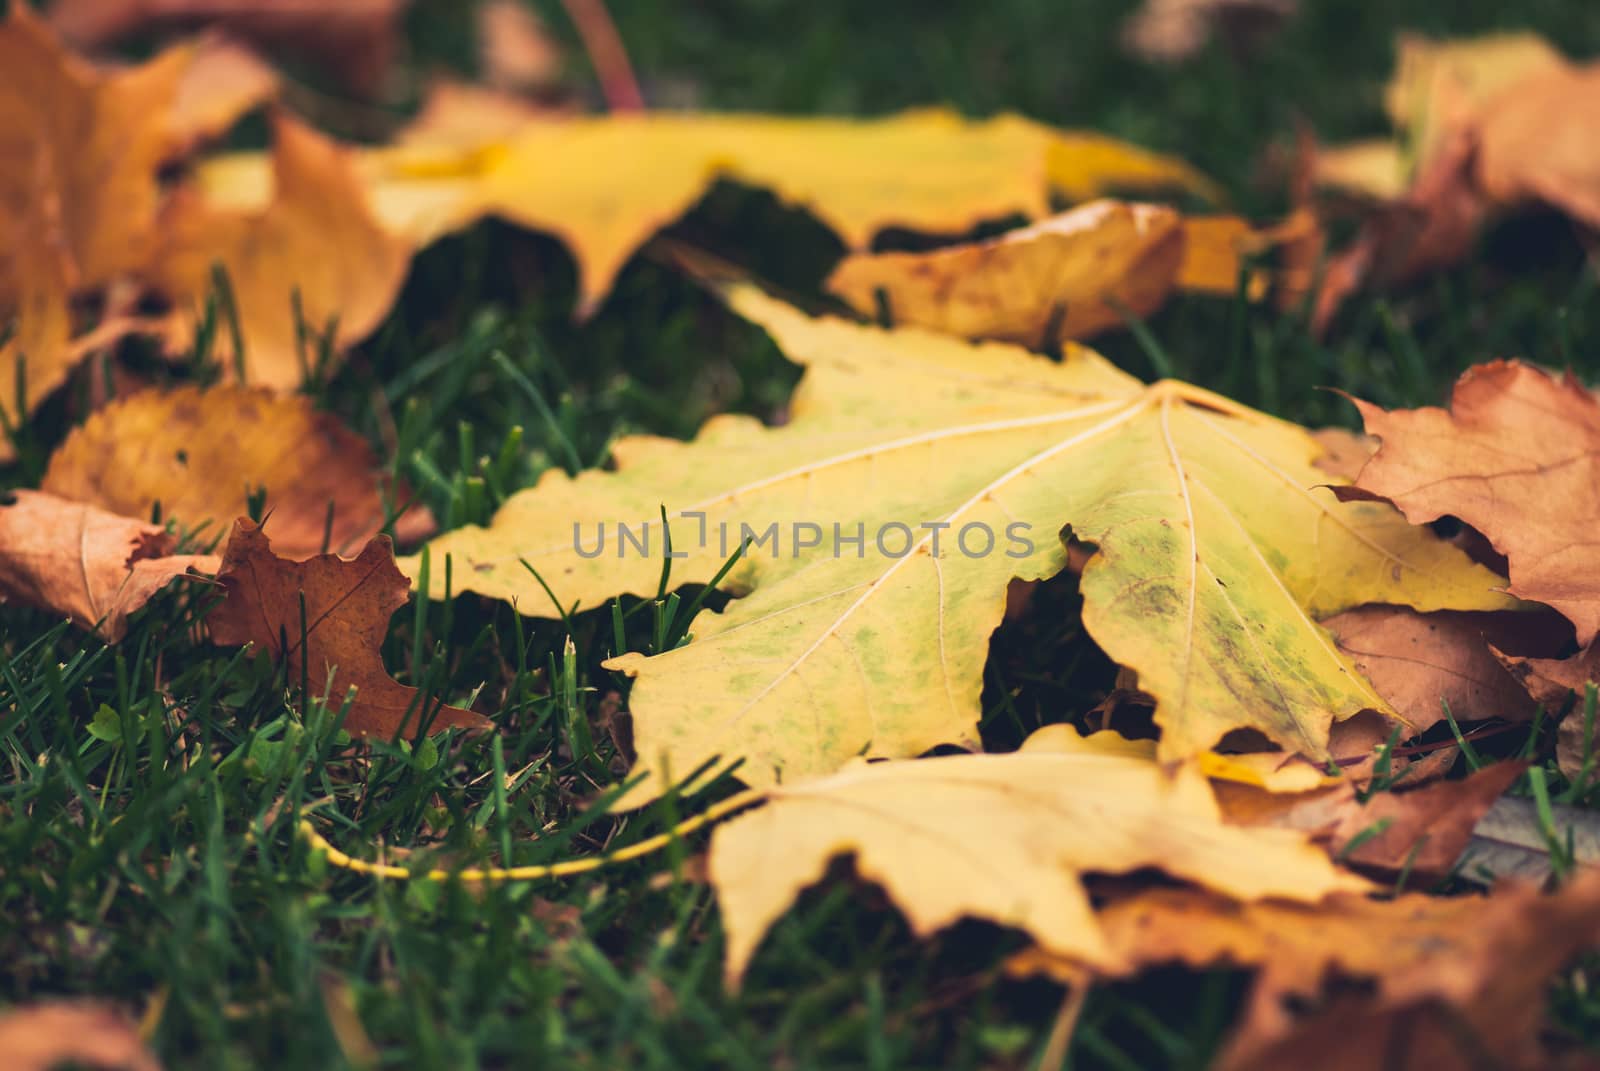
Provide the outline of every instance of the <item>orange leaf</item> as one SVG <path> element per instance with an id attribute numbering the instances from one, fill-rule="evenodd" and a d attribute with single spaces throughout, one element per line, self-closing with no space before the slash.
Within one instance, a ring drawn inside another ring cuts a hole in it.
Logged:
<path id="1" fill-rule="evenodd" d="M 223 264 L 235 296 L 249 382 L 282 391 L 296 388 L 318 359 L 318 337 L 332 328 L 331 347 L 335 356 L 370 333 L 390 310 L 409 266 L 410 244 L 385 232 L 372 214 L 351 160 L 340 146 L 282 114 L 275 120 L 274 198 L 260 213 L 213 208 L 195 189 L 179 190 L 163 214 L 163 242 L 150 272 L 154 282 L 176 305 L 168 345 L 179 352 L 192 344 L 204 301 L 213 288 L 213 263 Z M 235 363 L 229 331 L 218 331 L 219 358 L 230 374 Z M 301 317 L 296 321 L 294 295 L 298 292 Z M 301 325 L 313 336 L 302 339 Z"/>
<path id="2" fill-rule="evenodd" d="M 380 531 L 386 518 L 376 462 L 369 444 L 303 396 L 275 397 L 266 391 L 226 386 L 204 391 L 192 386 L 167 393 L 147 391 L 113 401 L 72 432 L 52 457 L 41 488 L 47 492 L 131 516 L 149 516 L 159 502 L 162 518 L 175 518 L 191 531 L 209 523 L 214 538 L 231 519 L 247 512 L 248 493 L 264 487 L 275 546 L 282 556 L 301 560 L 319 552 L 363 545 Z M 411 537 L 428 535 L 432 519 L 421 509 L 409 512 Z"/>
<path id="3" fill-rule="evenodd" d="M 79 626 L 92 629 L 108 641 L 116 641 L 126 633 L 128 617 L 174 580 L 189 575 L 191 569 L 212 574 L 219 564 L 214 556 L 172 555 L 176 539 L 159 527 L 37 491 L 17 490 L 12 505 L 0 507 L 0 600 L 12 600 L 66 616 Z"/>
<path id="4" fill-rule="evenodd" d="M 1523 363 L 1499 361 L 1473 367 L 1456 383 L 1449 412 L 1435 407 L 1391 411 L 1357 400 L 1368 432 L 1383 442 L 1351 488 L 1337 489 L 1341 497 L 1383 498 L 1394 503 L 1413 524 L 1426 524 L 1449 514 L 1479 530 L 1508 561 L 1511 594 L 1553 606 L 1574 623 L 1579 644 L 1587 645 L 1600 629 L 1600 546 L 1593 534 L 1600 519 L 1600 502 L 1593 491 L 1600 481 L 1600 403 L 1572 377 L 1561 379 Z"/>
<path id="5" fill-rule="evenodd" d="M 78 1000 L 51 1000 L 22 1005 L 0 1014 L 0 1050 L 9 1071 L 47 1071 L 67 1064 L 125 1071 L 160 1071 L 160 1064 L 141 1040 L 135 1026 L 114 1008 L 97 1002 Z"/>
<path id="6" fill-rule="evenodd" d="M 356 692 L 343 727 L 352 734 L 388 737 L 401 733 L 413 734 L 425 720 L 431 732 L 448 728 L 489 729 L 493 723 L 481 715 L 458 707 L 432 704 L 417 689 L 399 684 L 385 670 L 379 653 L 391 615 L 407 601 L 410 584 L 395 566 L 390 541 L 383 536 L 372 539 L 354 560 L 328 554 L 294 563 L 274 553 L 262 529 L 246 519 L 236 520 L 217 577 L 226 597 L 206 618 L 213 642 L 226 645 L 253 643 L 286 664 L 291 681 L 304 674 L 313 693 L 326 695 L 330 708 L 337 708 L 352 687 Z"/>

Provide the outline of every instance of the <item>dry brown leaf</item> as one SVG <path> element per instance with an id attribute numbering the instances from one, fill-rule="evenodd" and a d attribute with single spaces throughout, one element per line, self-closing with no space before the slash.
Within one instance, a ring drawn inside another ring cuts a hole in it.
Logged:
<path id="1" fill-rule="evenodd" d="M 1379 498 L 1393 502 L 1414 524 L 1422 524 L 1453 515 L 1482 533 L 1508 561 L 1511 594 L 1553 606 L 1575 624 L 1578 643 L 1586 646 L 1600 629 L 1600 545 L 1592 536 L 1600 517 L 1600 403 L 1570 375 L 1562 379 L 1520 362 L 1496 361 L 1469 369 L 1455 385 L 1449 411 L 1432 407 L 1388 412 L 1372 404 L 1356 400 L 1369 433 L 1381 439 L 1381 446 L 1361 472 L 1354 487 L 1338 489 L 1339 496 Z"/>
<path id="2" fill-rule="evenodd" d="M 1405 196 L 1379 209 L 1363 226 L 1353 243 L 1328 260 L 1312 316 L 1312 330 L 1323 333 L 1346 298 L 1368 285 L 1395 286 L 1459 261 L 1472 249 L 1494 206 L 1472 178 L 1477 148 L 1476 134 L 1470 128 L 1456 129 L 1418 173 Z"/>
<path id="3" fill-rule="evenodd" d="M 1407 791 L 1384 792 L 1371 795 L 1364 806 L 1349 808 L 1332 832 L 1332 848 L 1345 863 L 1365 870 L 1386 875 L 1409 874 L 1414 883 L 1436 882 L 1447 876 L 1465 851 L 1477 822 L 1526 769 L 1526 763 L 1507 761 L 1485 766 L 1463 780 L 1440 781 Z"/>
<path id="4" fill-rule="evenodd" d="M 1559 1054 L 1541 1046 L 1550 982 L 1557 971 L 1600 942 L 1600 873 L 1585 873 L 1553 895 L 1541 895 L 1527 885 L 1504 885 L 1481 903 L 1474 925 L 1458 925 L 1439 937 L 1435 954 L 1420 956 L 1384 973 L 1376 998 L 1346 992 L 1283 1033 L 1269 1023 L 1237 1033 L 1217 1063 L 1225 1071 L 1278 1071 L 1289 1066 L 1299 1071 L 1340 1071 L 1365 1067 L 1432 1068 L 1503 1067 L 1543 1071 L 1557 1066 Z"/>
<path id="5" fill-rule="evenodd" d="M 1332 981 L 1370 983 L 1370 996 L 1334 996 L 1330 1010 L 1334 1018 L 1374 1024 L 1379 1040 L 1395 1040 L 1391 1030 L 1407 1019 L 1423 1025 L 1422 1006 L 1450 1010 L 1484 1048 L 1525 1067 L 1518 1058 L 1535 1052 L 1545 1003 L 1542 991 L 1552 973 L 1587 944 L 1600 939 L 1600 883 L 1589 877 L 1547 897 L 1527 884 L 1501 884 L 1488 896 L 1441 898 L 1412 893 L 1385 902 L 1339 893 L 1316 905 L 1266 901 L 1242 903 L 1199 889 L 1154 888 L 1115 898 L 1097 916 L 1108 943 L 1132 971 L 1169 962 L 1199 968 L 1222 964 L 1256 969 L 1256 979 L 1221 1066 L 1269 1068 L 1445 1067 L 1472 1066 L 1450 1050 L 1431 1061 L 1404 1057 L 1373 1043 L 1371 1033 L 1324 1030 L 1329 1013 L 1316 1008 Z M 1033 948 L 1008 961 L 1012 974 L 1046 974 L 1068 983 L 1082 978 L 1082 966 Z M 1436 1031 L 1424 1029 L 1422 1052 L 1436 1052 Z M 1502 1008 L 1513 1013 L 1508 1020 L 1477 1013 Z M 1514 991 L 1524 995 L 1523 1001 L 1505 1000 Z M 1309 1021 L 1296 1016 L 1310 1008 Z"/>
<path id="6" fill-rule="evenodd" d="M 56 613 L 114 643 L 126 633 L 128 618 L 175 579 L 196 573 L 216 573 L 219 561 L 213 556 L 171 554 L 178 540 L 159 527 L 38 492 L 18 489 L 11 505 L 0 506 L 0 601 L 14 601 Z"/>
<path id="7" fill-rule="evenodd" d="M 318 361 L 320 337 L 330 332 L 333 357 L 371 333 L 389 311 L 409 267 L 411 247 L 382 228 L 370 210 L 363 187 L 344 148 L 282 114 L 275 120 L 274 172 L 276 187 L 272 202 L 261 212 L 241 212 L 214 207 L 193 187 L 176 191 L 163 214 L 163 239 L 150 272 L 153 285 L 175 303 L 167 346 L 177 353 L 191 346 L 206 298 L 213 289 L 213 264 L 224 265 L 236 303 L 248 382 L 281 391 L 296 389 Z M 231 375 L 235 363 L 229 330 L 217 336 L 218 358 Z M 296 320 L 294 295 L 299 294 L 300 318 Z M 313 337 L 301 337 L 302 325 Z"/>
<path id="8" fill-rule="evenodd" d="M 381 531 L 386 517 L 376 460 L 368 443 L 304 396 L 275 396 L 263 390 L 224 385 L 205 392 L 191 385 L 171 392 L 146 391 L 111 402 L 70 434 L 50 459 L 41 490 L 129 516 L 148 517 L 159 502 L 162 517 L 175 519 L 189 532 L 202 528 L 218 539 L 232 519 L 247 512 L 249 493 L 264 488 L 274 547 L 282 556 L 298 560 L 329 550 L 339 553 L 364 544 Z M 415 522 L 402 525 L 404 535 L 425 537 L 432 522 L 421 509 L 406 513 Z"/>
<path id="9" fill-rule="evenodd" d="M 1348 611 L 1321 622 L 1375 688 L 1409 723 L 1409 734 L 1418 735 L 1444 719 L 1443 702 L 1458 720 L 1481 720 L 1493 717 L 1516 720 L 1531 719 L 1536 705 L 1491 651 L 1490 644 L 1502 651 L 1558 653 L 1571 639 L 1570 625 L 1553 613 L 1490 612 L 1476 613 L 1445 611 L 1426 614 L 1395 606 L 1370 606 Z"/>
<path id="10" fill-rule="evenodd" d="M 400 20 L 408 0 L 54 0 L 49 9 L 49 21 L 68 41 L 94 51 L 136 34 L 181 32 L 213 25 L 271 50 L 297 54 L 321 63 L 350 89 L 369 96 L 379 94 L 391 69 L 399 46 Z"/>
<path id="11" fill-rule="evenodd" d="M 396 567 L 388 537 L 374 537 L 354 560 L 327 554 L 294 563 L 275 554 L 261 528 L 242 518 L 235 521 L 216 579 L 226 596 L 206 617 L 212 641 L 225 645 L 252 643 L 286 664 L 290 681 L 298 681 L 303 673 L 313 695 L 326 695 L 330 709 L 337 709 L 352 687 L 356 692 L 343 727 L 353 735 L 411 736 L 426 719 L 430 732 L 448 728 L 489 729 L 494 724 L 482 715 L 454 706 L 434 703 L 414 688 L 399 684 L 385 670 L 379 653 L 391 615 L 408 600 L 409 584 Z"/>
<path id="12" fill-rule="evenodd" d="M 64 1065 L 85 1066 L 112 1071 L 161 1071 L 159 1062 L 142 1041 L 134 1024 L 116 1008 L 95 1001 L 63 999 L 42 1001 L 18 1006 L 0 1013 L 0 1058 L 8 1071 L 51 1071 Z"/>
<path id="13" fill-rule="evenodd" d="M 1237 781 L 1216 781 L 1213 786 L 1223 813 L 1230 824 L 1252 827 L 1273 827 L 1300 830 L 1325 843 L 1344 863 L 1390 877 L 1404 869 L 1418 881 L 1436 880 L 1449 873 L 1466 849 L 1478 820 L 1527 767 L 1523 762 L 1502 762 L 1486 766 L 1464 780 L 1440 781 L 1403 791 L 1373 793 L 1364 804 L 1357 795 L 1353 779 L 1301 792 L 1278 793 Z M 1399 781 L 1402 788 L 1411 783 L 1409 776 Z M 1396 762 L 1390 774 L 1400 772 Z"/>

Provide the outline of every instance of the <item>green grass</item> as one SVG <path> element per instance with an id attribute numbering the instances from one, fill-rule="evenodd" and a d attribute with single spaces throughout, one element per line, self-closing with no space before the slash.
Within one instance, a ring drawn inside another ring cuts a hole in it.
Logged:
<path id="1" fill-rule="evenodd" d="M 814 890 L 773 930 L 740 994 L 722 988 L 720 921 L 689 846 L 573 880 L 502 887 L 381 883 L 331 870 L 293 835 L 300 814 L 324 815 L 335 841 L 358 855 L 381 843 L 436 864 L 535 863 L 627 845 L 673 824 L 681 800 L 621 819 L 586 805 L 625 774 L 609 712 L 625 685 L 598 664 L 616 647 L 608 608 L 576 616 L 568 661 L 565 626 L 472 598 L 416 604 L 396 615 L 384 652 L 397 677 L 456 703 L 476 697 L 504 729 L 496 738 L 353 748 L 336 733 L 337 716 L 265 665 L 205 644 L 196 625 L 205 594 L 165 595 L 114 649 L 26 609 L 0 609 L 0 1004 L 65 993 L 105 995 L 151 1013 L 156 1047 L 170 1067 L 363 1067 L 368 1043 L 382 1067 L 1034 1068 L 1061 998 L 1055 987 L 998 976 L 1017 935 L 972 923 L 919 943 L 877 892 L 840 879 Z M 1266 215 L 1283 208 L 1279 192 L 1253 184 L 1256 162 L 1304 116 L 1330 139 L 1380 131 L 1379 89 L 1401 26 L 1462 33 L 1513 23 L 1541 29 L 1576 55 L 1600 51 L 1600 9 L 1584 1 L 1317 3 L 1258 59 L 1237 62 L 1218 48 L 1173 71 L 1135 65 L 1116 49 L 1120 2 L 1008 0 L 963 4 L 633 0 L 612 5 L 648 91 L 722 108 L 869 113 L 935 101 L 1105 130 L 1184 155 L 1222 180 L 1243 210 Z M 572 324 L 573 265 L 555 242 L 491 223 L 423 252 L 391 321 L 315 397 L 367 435 L 448 525 L 477 521 L 546 469 L 601 466 L 615 437 L 637 431 L 686 437 L 716 411 L 778 416 L 799 373 L 767 340 L 661 264 L 637 259 L 593 322 Z M 1501 227 L 1469 264 L 1400 293 L 1352 302 L 1325 342 L 1308 336 L 1301 317 L 1219 301 L 1179 300 L 1147 324 L 1161 357 L 1127 333 L 1098 341 L 1104 352 L 1141 376 L 1168 362 L 1176 374 L 1299 421 L 1351 423 L 1352 411 L 1327 385 L 1390 405 L 1428 403 L 1470 362 L 1511 354 L 1600 376 L 1600 295 L 1566 224 L 1537 218 Z M 1239 974 L 1169 972 L 1093 993 L 1074 1040 L 1072 1068 L 1202 1067 L 1245 992 Z M 984 691 L 986 741 L 1004 747 L 1038 725 L 1080 713 L 1111 685 L 1115 669 L 1080 635 L 1072 581 L 1059 579 L 995 639 Z M 764 194 L 720 187 L 675 232 L 811 295 L 839 247 L 819 225 Z M 415 66 L 467 60 L 470 38 L 459 4 L 425 0 L 410 15 Z M 34 450 L 2 479 L 27 486 L 68 424 L 62 397 L 26 430 Z M 1600 1036 L 1600 1003 L 1579 983 L 1558 989 L 1553 1006 L 1568 1033 L 1590 1042 Z M 656 644 L 655 607 L 627 602 L 626 648 Z M 1521 750 L 1525 738 L 1505 733 L 1495 754 Z M 567 33 L 558 5 L 544 4 L 551 25 Z"/>

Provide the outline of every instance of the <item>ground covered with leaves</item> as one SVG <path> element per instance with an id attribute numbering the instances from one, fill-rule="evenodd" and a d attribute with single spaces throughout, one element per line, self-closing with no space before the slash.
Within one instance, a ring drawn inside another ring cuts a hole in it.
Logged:
<path id="1" fill-rule="evenodd" d="M 1600 15 L 1581 4 L 1110 3 L 852 4 L 347 3 L 309 9 L 59 0 L 0 23 L 0 480 L 0 1064 L 130 1067 L 1583 1067 L 1600 1051 L 1597 694 L 1600 323 L 1592 250 L 1600 203 Z"/>

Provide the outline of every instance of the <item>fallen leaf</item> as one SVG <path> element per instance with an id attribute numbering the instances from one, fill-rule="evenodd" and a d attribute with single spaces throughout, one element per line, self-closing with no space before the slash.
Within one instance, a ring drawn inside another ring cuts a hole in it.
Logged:
<path id="1" fill-rule="evenodd" d="M 129 71 L 108 71 L 91 65 L 68 52 L 26 4 L 13 4 L 0 29 L 0 137 L 0 323 L 16 323 L 14 335 L 0 347 L 0 415 L 16 425 L 58 389 L 90 346 L 77 335 L 70 306 L 75 294 L 107 284 L 143 262 L 155 233 L 158 171 L 169 145 L 165 118 L 189 61 L 187 50 L 174 50 Z M 17 391 L 18 371 L 25 373 L 28 412 L 21 412 Z M 0 462 L 14 456 L 9 437 L 0 437 Z"/>
<path id="2" fill-rule="evenodd" d="M 403 134 L 394 146 L 364 152 L 361 167 L 378 215 L 392 232 L 420 245 L 489 215 L 553 234 L 570 248 L 578 265 L 580 316 L 594 312 L 623 265 L 651 235 L 687 211 L 721 177 L 768 190 L 815 215 L 853 249 L 863 248 L 885 227 L 958 234 L 988 220 L 1048 214 L 1051 191 L 1083 201 L 1113 188 L 1130 191 L 1185 190 L 1211 194 L 1214 188 L 1187 164 L 1098 135 L 1060 131 L 1010 115 L 976 123 L 942 110 L 925 110 L 877 120 L 657 113 L 614 114 L 606 117 L 531 118 L 514 132 L 466 145 L 458 136 L 445 145 Z M 261 163 L 235 157 L 201 184 L 233 205 L 246 204 L 259 193 Z M 471 117 L 444 120 L 435 108 L 429 122 L 458 131 L 475 123 Z"/>
<path id="3" fill-rule="evenodd" d="M 379 653 L 391 615 L 407 601 L 408 583 L 395 567 L 388 537 L 376 537 L 352 560 L 325 553 L 297 563 L 274 554 L 263 529 L 242 518 L 235 520 L 216 579 L 226 596 L 206 617 L 212 641 L 223 646 L 252 643 L 286 665 L 290 681 L 305 678 L 313 694 L 324 695 L 334 709 L 355 689 L 343 728 L 354 736 L 413 735 L 425 721 L 431 733 L 448 728 L 490 729 L 494 723 L 473 711 L 431 701 L 416 689 L 397 683 L 385 670 Z"/>
<path id="4" fill-rule="evenodd" d="M 1463 41 L 1437 42 L 1410 35 L 1401 37 L 1396 75 L 1386 90 L 1386 105 L 1402 136 L 1393 144 L 1369 142 L 1318 152 L 1313 171 L 1319 180 L 1383 202 L 1350 245 L 1329 261 L 1311 322 L 1315 332 L 1324 332 L 1344 299 L 1365 285 L 1395 286 L 1463 259 L 1494 215 L 1529 198 L 1548 199 L 1571 210 L 1584 208 L 1588 164 L 1581 158 L 1592 140 L 1580 102 L 1593 95 L 1557 50 L 1533 34 L 1497 34 Z M 1564 125 L 1552 132 L 1553 116 Z M 1600 195 L 1590 205 L 1600 209 Z"/>
<path id="5" fill-rule="evenodd" d="M 563 605 L 595 606 L 621 592 L 654 593 L 662 571 L 661 505 L 673 526 L 673 583 L 708 583 L 740 544 L 742 526 L 760 539 L 726 580 L 742 598 L 693 622 L 694 643 L 658 657 L 622 656 L 607 665 L 637 677 L 631 700 L 640 766 L 651 774 L 628 799 L 637 803 L 711 759 L 747 760 L 737 776 L 755 786 L 833 770 L 853 756 L 899 757 L 974 739 L 987 638 L 1002 618 L 1008 581 L 1049 578 L 1068 562 L 1064 538 L 1099 547 L 1081 574 L 1086 630 L 1113 659 L 1139 673 L 1139 687 L 1156 698 L 1163 760 L 1203 752 L 1234 728 L 1253 728 L 1290 749 L 1322 757 L 1330 720 L 1385 706 L 1312 619 L 1370 601 L 1489 609 L 1508 605 L 1494 575 L 1381 504 L 1337 503 L 1311 462 L 1321 451 L 1308 433 L 1191 386 L 1168 381 L 1144 388 L 1085 349 L 1070 345 L 1060 365 L 999 344 L 977 346 L 911 328 L 892 332 L 831 319 L 812 319 L 747 287 L 730 298 L 735 310 L 765 327 L 791 359 L 808 366 L 785 427 L 768 429 L 745 417 L 716 417 L 691 444 L 636 437 L 615 443 L 616 472 L 552 473 L 505 504 L 489 528 L 464 527 L 429 544 L 434 567 L 453 555 L 453 587 L 513 601 L 522 613 L 549 614 L 549 599 L 523 562 L 540 573 Z M 624 547 L 616 525 L 627 525 L 636 544 Z M 596 550 L 603 523 L 615 539 Z"/>
<path id="6" fill-rule="evenodd" d="M 1099 200 L 991 240 L 948 247 L 925 253 L 857 253 L 843 259 L 825 285 L 864 315 L 874 316 L 881 296 L 895 321 L 966 337 L 1002 339 L 1038 347 L 1063 338 L 1081 338 L 1153 313 L 1174 290 L 1234 293 L 1242 258 L 1255 231 L 1238 218 L 1185 219 L 1172 209 L 1154 205 Z"/>
<path id="7" fill-rule="evenodd" d="M 1270 896 L 1314 900 L 1340 889 L 1364 889 L 1365 882 L 1340 872 L 1304 836 L 1289 831 L 1230 827 L 1224 823 L 1203 777 L 1187 767 L 1173 777 L 1148 758 L 1111 752 L 1055 753 L 1040 748 L 1007 755 L 966 755 L 859 765 L 829 777 L 772 787 L 762 808 L 724 822 L 712 836 L 709 868 L 727 935 L 725 970 L 730 985 L 737 985 L 765 932 L 801 891 L 822 878 L 831 859 L 852 854 L 859 876 L 881 885 L 921 936 L 970 916 L 1024 929 L 1046 950 L 1103 967 L 1119 960 L 1102 938 L 1080 877 L 1085 871 L 1121 873 L 1149 866 L 1246 900 Z"/>
<path id="8" fill-rule="evenodd" d="M 1549 987 L 1555 973 L 1600 941 L 1600 874 L 1587 874 L 1552 895 L 1541 895 L 1529 886 L 1507 886 L 1481 902 L 1475 925 L 1458 927 L 1438 942 L 1436 955 L 1422 957 L 1383 975 L 1381 993 L 1374 998 L 1352 993 L 1337 996 L 1284 1034 L 1270 1029 L 1237 1033 L 1218 1060 L 1219 1069 L 1272 1071 L 1289 1066 L 1304 1071 L 1390 1066 L 1425 1068 L 1485 1066 L 1539 1069 L 1557 1066 L 1553 1054 L 1541 1045 Z"/>
<path id="9" fill-rule="evenodd" d="M 1347 865 L 1390 876 L 1406 873 L 1413 882 L 1438 882 L 1450 874 L 1466 850 L 1479 820 L 1527 768 L 1526 762 L 1502 761 L 1483 767 L 1463 780 L 1439 781 L 1412 790 L 1373 793 L 1363 805 L 1349 808 L 1332 831 L 1332 848 Z"/>
<path id="10" fill-rule="evenodd" d="M 1501 797 L 1478 819 L 1458 870 L 1464 877 L 1489 882 L 1513 877 L 1543 886 L 1555 870 L 1550 855 L 1551 845 L 1534 799 Z M 1551 830 L 1564 851 L 1570 846 L 1571 861 L 1582 867 L 1600 866 L 1600 813 L 1590 808 L 1558 803 L 1550 803 Z"/>
<path id="11" fill-rule="evenodd" d="M 1356 399 L 1368 432 L 1382 441 L 1352 487 L 1338 490 L 1341 496 L 1362 495 L 1391 501 L 1416 525 L 1452 515 L 1481 532 L 1509 563 L 1511 594 L 1552 606 L 1575 624 L 1578 644 L 1586 646 L 1600 629 L 1600 546 L 1592 536 L 1600 504 L 1593 491 L 1600 485 L 1600 403 L 1571 375 L 1561 379 L 1521 362 L 1496 361 L 1470 368 L 1456 383 L 1448 412 L 1435 407 L 1389 411 Z"/>
<path id="12" fill-rule="evenodd" d="M 215 573 L 219 563 L 214 556 L 172 554 L 178 540 L 159 527 L 35 491 L 15 490 L 10 504 L 0 506 L 0 601 L 14 601 L 68 617 L 80 627 L 93 630 L 110 643 L 125 636 L 128 617 L 176 579 L 196 573 Z"/>
<path id="13" fill-rule="evenodd" d="M 1311 317 L 1311 329 L 1318 334 L 1325 332 L 1344 300 L 1367 285 L 1398 286 L 1431 271 L 1457 263 L 1474 247 L 1495 206 L 1471 179 L 1478 145 L 1474 131 L 1457 128 L 1420 171 L 1403 197 L 1378 209 L 1362 227 L 1351 244 L 1328 260 Z"/>
<path id="14" fill-rule="evenodd" d="M 51 458 L 40 489 L 64 498 L 87 502 L 118 514 L 149 517 L 158 504 L 163 518 L 177 519 L 189 532 L 206 531 L 219 538 L 230 520 L 247 512 L 250 492 L 265 489 L 274 547 L 279 555 L 296 560 L 364 544 L 381 531 L 386 517 L 376 460 L 368 443 L 303 396 L 277 397 L 263 390 L 224 385 L 207 391 L 191 386 L 168 392 L 146 391 L 112 401 L 71 432 Z M 427 535 L 428 518 L 419 518 Z"/>
<path id="15" fill-rule="evenodd" d="M 223 37 L 208 34 L 194 45 L 167 118 L 169 158 L 185 155 L 198 143 L 224 135 L 242 116 L 276 97 L 280 89 L 278 74 L 252 51 Z"/>
<path id="16" fill-rule="evenodd" d="M 1401 607 L 1377 606 L 1356 608 L 1322 621 L 1365 678 L 1406 720 L 1412 734 L 1420 734 L 1443 720 L 1445 703 L 1459 722 L 1497 717 L 1514 721 L 1532 718 L 1536 705 L 1490 649 L 1560 651 L 1571 639 L 1570 627 L 1557 614 L 1524 612 L 1468 613 L 1445 611 L 1423 614 Z"/>
<path id="17" fill-rule="evenodd" d="M 398 45 L 399 24 L 408 0 L 92 0 L 54 0 L 49 9 L 49 21 L 65 38 L 86 49 L 100 49 L 137 34 L 181 32 L 201 26 L 217 27 L 271 49 L 284 51 L 315 59 L 354 91 L 373 97 L 381 90 L 393 64 Z"/>
<path id="18" fill-rule="evenodd" d="M 1568 60 L 1544 38 L 1529 32 L 1503 32 L 1462 39 L 1438 40 L 1411 33 L 1399 35 L 1395 73 L 1384 90 L 1384 107 L 1394 124 L 1421 132 L 1447 125 L 1451 120 L 1472 115 L 1506 91 L 1534 76 L 1569 68 Z M 1455 108 L 1457 116 L 1443 115 L 1441 110 Z M 1426 153 L 1427 145 L 1417 145 L 1413 151 Z"/>
<path id="19" fill-rule="evenodd" d="M 1129 971 L 1170 962 L 1199 969 L 1219 965 L 1254 968 L 1257 977 L 1219 1062 L 1221 1067 L 1471 1067 L 1461 1050 L 1446 1043 L 1440 1056 L 1437 1024 L 1427 1024 L 1427 1011 L 1446 1010 L 1480 1048 L 1523 1067 L 1526 1053 L 1535 1052 L 1545 1006 L 1543 991 L 1553 973 L 1600 935 L 1600 883 L 1590 877 L 1550 896 L 1527 884 L 1504 884 L 1488 895 L 1442 898 L 1410 893 L 1385 902 L 1340 892 L 1319 903 L 1239 902 L 1205 889 L 1153 888 L 1114 898 L 1097 916 L 1107 944 Z M 1035 948 L 1011 958 L 1009 973 L 1077 979 L 1080 966 Z M 1409 1022 L 1420 1028 L 1410 1048 L 1397 1028 Z M 1347 1024 L 1345 1032 L 1326 1028 L 1330 1018 Z M 1418 1050 L 1437 1053 L 1431 1060 L 1417 1056 Z M 1376 1042 L 1401 1042 L 1396 1049 Z"/>
<path id="20" fill-rule="evenodd" d="M 1595 142 L 1600 133 L 1600 63 L 1577 68 L 1559 67 L 1519 82 L 1488 104 L 1476 121 L 1480 130 L 1476 180 L 1488 196 L 1509 207 L 1531 201 L 1554 206 L 1590 228 L 1600 226 L 1600 155 Z"/>
<path id="21" fill-rule="evenodd" d="M 141 1040 L 134 1024 L 112 1006 L 92 1001 L 57 999 L 20 1005 L 0 1012 L 0 1053 L 4 1053 L 7 1071 L 50 1071 L 63 1065 L 86 1066 L 114 1071 L 160 1071 L 160 1064 Z"/>
<path id="22" fill-rule="evenodd" d="M 1162 304 L 1175 286 L 1185 244 L 1180 214 L 1166 207 L 1100 200 L 991 240 L 919 253 L 856 253 L 842 260 L 825 285 L 866 316 L 873 316 L 882 295 L 896 324 L 916 325 L 964 337 L 1005 339 L 1036 347 L 1061 338 L 1081 338 L 1124 323 L 1126 315 L 1147 316 Z"/>
<path id="23" fill-rule="evenodd" d="M 326 334 L 333 359 L 371 332 L 389 311 L 409 267 L 411 246 L 387 233 L 372 214 L 353 162 L 344 149 L 284 114 L 274 120 L 274 197 L 260 213 L 213 207 L 196 188 L 177 190 L 163 211 L 163 239 L 149 273 L 152 285 L 174 303 L 167 342 L 170 350 L 181 353 L 192 345 L 207 295 L 213 290 L 213 264 L 224 266 L 236 305 L 248 382 L 281 391 L 293 390 L 317 367 L 320 337 Z M 236 362 L 229 330 L 218 330 L 215 349 L 223 368 L 232 374 Z"/>

